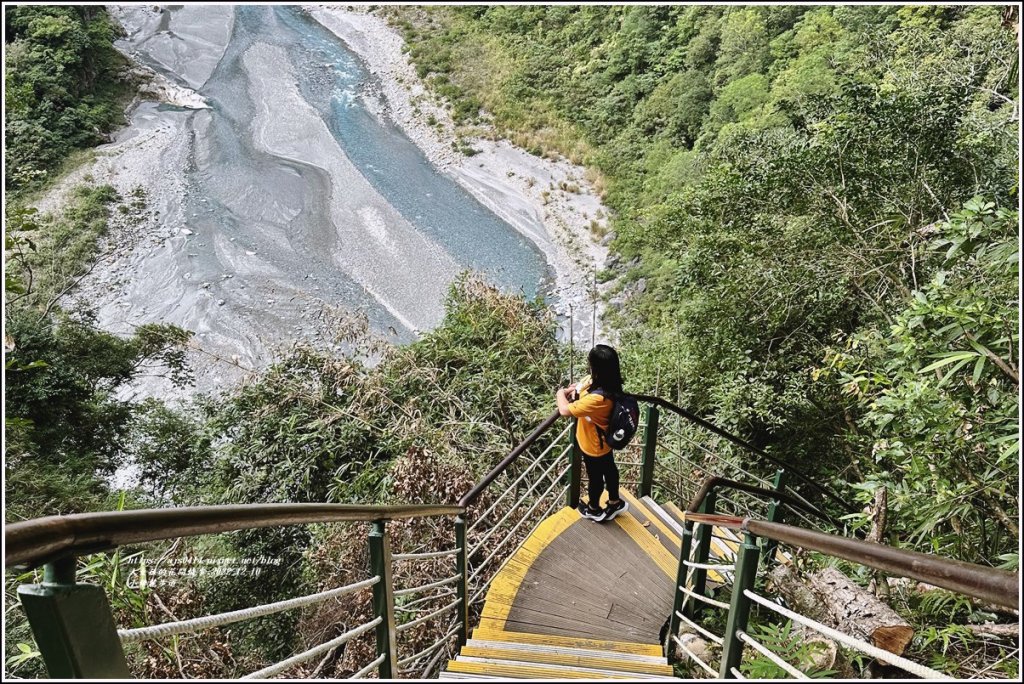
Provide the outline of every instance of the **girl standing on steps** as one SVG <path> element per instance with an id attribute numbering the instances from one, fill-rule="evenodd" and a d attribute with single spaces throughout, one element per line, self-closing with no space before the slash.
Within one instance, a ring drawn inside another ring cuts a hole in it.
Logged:
<path id="1" fill-rule="evenodd" d="M 613 397 L 621 393 L 623 384 L 617 352 L 608 345 L 596 345 L 588 354 L 590 375 L 577 384 L 558 389 L 556 393 L 559 415 L 577 417 L 576 439 L 579 446 L 584 455 L 583 460 L 587 471 L 589 505 L 581 501 L 578 508 L 582 516 L 600 523 L 612 519 L 628 508 L 628 503 L 619 498 L 619 475 L 611 447 L 605 443 L 604 436 L 608 428 L 614 403 Z M 599 504 L 604 488 L 608 489 L 608 506 L 602 509 Z"/>

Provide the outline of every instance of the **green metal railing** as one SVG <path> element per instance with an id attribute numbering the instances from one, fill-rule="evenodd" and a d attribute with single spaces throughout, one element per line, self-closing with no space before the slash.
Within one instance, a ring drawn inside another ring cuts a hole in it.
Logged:
<path id="1" fill-rule="evenodd" d="M 814 672 L 806 672 L 750 635 L 751 627 L 784 619 L 835 642 L 848 651 L 884 662 L 916 677 L 931 679 L 950 679 L 954 678 L 923 664 L 884 649 L 786 608 L 784 600 L 759 593 L 768 566 L 758 562 L 766 550 L 782 544 L 804 552 L 813 551 L 898 578 L 908 578 L 1013 612 L 1019 611 L 1020 574 L 782 524 L 703 512 L 687 514 L 677 579 L 676 599 L 668 634 L 670 659 L 679 660 L 676 648 L 703 672 L 721 679 L 743 678 L 739 669 L 747 647 L 795 678 L 806 678 Z M 726 527 L 744 535 L 735 563 L 708 563 L 708 555 L 692 544 L 695 526 L 700 531 Z M 696 653 L 680 636 L 680 629 L 718 647 L 718 667 Z M 701 612 L 711 609 L 725 612 L 725 631 L 718 636 L 701 623 Z M 710 593 L 697 574 L 716 568 L 729 584 Z M 703 509 L 713 510 L 714 492 L 702 501 Z M 728 602 L 715 597 L 727 592 Z"/>
<path id="2" fill-rule="evenodd" d="M 493 577 L 535 527 L 561 505 L 575 505 L 572 493 L 578 491 L 581 461 L 571 422 L 543 444 L 543 438 L 556 421 L 557 413 L 543 422 L 454 506 L 361 506 L 326 504 L 273 504 L 176 508 L 58 516 L 5 525 L 5 567 L 44 567 L 43 582 L 19 586 L 18 594 L 51 678 L 124 678 L 130 676 L 124 645 L 196 632 L 325 602 L 360 590 L 372 592 L 373 618 L 337 637 L 247 675 L 250 679 L 271 677 L 337 649 L 355 639 L 375 634 L 375 657 L 351 675 L 357 679 L 375 670 L 381 678 L 408 676 L 423 678 L 436 671 L 443 658 L 467 640 L 469 629 Z M 259 528 L 345 522 L 368 523 L 369 578 L 312 595 L 198 618 L 132 629 L 118 629 L 102 587 L 76 582 L 77 558 L 131 545 Z M 393 554 L 389 520 L 450 519 L 455 545 L 444 549 L 444 536 L 436 540 L 440 547 Z M 451 574 L 418 586 L 396 589 L 395 568 L 411 564 L 442 561 L 452 563 Z M 403 653 L 403 635 L 428 626 L 439 636 L 427 647 L 411 653 Z"/>
<path id="3" fill-rule="evenodd" d="M 897 578 L 913 578 L 954 592 L 958 596 L 1018 610 L 1019 574 L 896 549 L 824 532 L 847 532 L 844 524 L 837 517 L 855 510 L 852 501 L 753 446 L 669 402 L 640 395 L 640 399 L 649 401 L 642 418 L 638 486 L 639 494 L 661 501 L 687 502 L 673 602 L 666 633 L 667 654 L 674 662 L 684 655 L 696 669 L 690 675 L 729 679 L 742 677 L 740 668 L 744 658 L 761 657 L 776 665 L 784 676 L 807 679 L 808 675 L 779 655 L 777 646 L 759 641 L 749 633 L 758 626 L 786 620 L 811 634 L 823 634 L 846 649 L 920 677 L 950 678 L 934 669 L 890 653 L 785 608 L 782 598 L 767 599 L 756 592 L 784 552 L 791 556 L 812 551 Z M 733 561 L 711 558 L 710 549 L 713 539 L 738 547 Z M 687 634 L 705 641 L 706 651 L 717 655 L 717 662 L 707 662 L 679 637 Z M 1011 648 L 1007 658 L 993 658 L 988 670 L 1018 654 Z M 714 572 L 726 585 L 709 585 L 708 572 Z M 723 535 L 736 529 L 743 537 Z M 784 518 L 802 527 L 780 524 Z M 719 624 L 720 636 L 708 628 Z M 627 469 L 635 465 L 625 459 Z"/>
<path id="4" fill-rule="evenodd" d="M 220 506 L 97 513 L 44 518 L 5 526 L 5 566 L 44 566 L 43 582 L 21 586 L 17 591 L 51 678 L 130 678 L 124 645 L 145 640 L 189 634 L 302 607 L 314 605 L 367 589 L 373 592 L 373 619 L 333 639 L 248 675 L 248 679 L 270 677 L 340 647 L 365 634 L 376 632 L 377 656 L 353 675 L 356 679 L 376 668 L 383 679 L 399 671 L 397 639 L 404 630 L 440 617 L 456 607 L 452 604 L 415 620 L 397 620 L 392 569 L 395 562 L 408 562 L 430 557 L 455 558 L 461 549 L 392 555 L 387 528 L 387 521 L 455 516 L 464 512 L 460 506 L 363 506 L 320 504 L 270 504 L 241 506 Z M 368 579 L 315 594 L 221 614 L 133 629 L 117 629 L 107 597 L 101 587 L 76 582 L 77 557 L 128 545 L 265 527 L 346 522 L 370 523 Z M 404 595 L 422 592 L 443 584 L 435 583 L 400 591 Z"/>

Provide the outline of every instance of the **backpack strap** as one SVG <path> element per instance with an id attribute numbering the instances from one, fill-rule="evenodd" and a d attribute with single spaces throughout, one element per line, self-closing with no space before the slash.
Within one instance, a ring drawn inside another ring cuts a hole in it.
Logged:
<path id="1" fill-rule="evenodd" d="M 613 402 L 612 411 L 609 417 L 610 421 L 614 412 L 614 395 L 612 395 L 602 388 L 599 387 L 592 390 L 590 389 L 587 390 L 588 394 L 594 394 L 610 400 Z M 593 424 L 594 428 L 598 435 L 601 448 L 607 444 L 605 431 L 595 424 Z"/>

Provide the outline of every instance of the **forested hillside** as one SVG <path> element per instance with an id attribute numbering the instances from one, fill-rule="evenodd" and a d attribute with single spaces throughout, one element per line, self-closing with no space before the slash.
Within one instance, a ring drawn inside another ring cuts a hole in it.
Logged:
<path id="1" fill-rule="evenodd" d="M 414 63 L 470 133 L 493 129 L 541 154 L 563 154 L 592 168 L 614 213 L 615 255 L 603 277 L 616 280 L 610 303 L 629 363 L 630 387 L 671 395 L 796 464 L 857 485 L 867 502 L 879 484 L 891 488 L 892 527 L 903 542 L 986 563 L 1016 548 L 1018 237 L 1018 50 L 1012 17 L 999 7 L 543 7 L 391 8 L 391 20 L 404 30 Z"/>
<path id="2" fill-rule="evenodd" d="M 5 99 L 6 110 L 5 129 L 6 157 L 5 189 L 9 192 L 39 187 L 72 151 L 98 144 L 116 126 L 124 123 L 123 109 L 134 90 L 117 76 L 128 61 L 112 47 L 112 41 L 122 30 L 99 6 L 31 7 L 6 8 Z"/>

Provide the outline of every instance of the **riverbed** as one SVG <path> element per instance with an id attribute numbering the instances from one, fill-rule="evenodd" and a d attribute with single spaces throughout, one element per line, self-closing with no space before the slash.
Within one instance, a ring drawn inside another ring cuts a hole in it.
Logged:
<path id="1" fill-rule="evenodd" d="M 131 123 L 85 172 L 125 193 L 141 187 L 147 194 L 151 215 L 138 225 L 114 231 L 95 270 L 83 281 L 77 296 L 98 309 L 100 326 L 123 333 L 142 323 L 169 322 L 193 331 L 198 392 L 233 386 L 246 372 L 263 367 L 296 341 L 344 351 L 333 335 L 332 320 L 353 313 L 365 316 L 372 332 L 398 343 L 411 341 L 440 322 L 446 290 L 462 271 L 476 271 L 504 290 L 584 308 L 596 258 L 593 244 L 582 250 L 566 237 L 567 215 L 584 227 L 600 201 L 586 193 L 556 210 L 524 189 L 581 171 L 534 158 L 503 143 L 480 144 L 481 157 L 448 157 L 444 164 L 396 113 L 389 73 L 338 26 L 296 6 L 186 6 L 114 8 L 127 33 L 119 47 L 181 87 L 194 89 L 209 106 L 196 110 L 143 101 L 131 111 Z M 141 395 L 168 393 L 169 387 L 153 378 L 137 388 Z M 379 24 L 368 27 L 366 15 L 350 14 L 360 31 L 388 31 Z"/>

